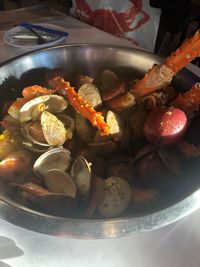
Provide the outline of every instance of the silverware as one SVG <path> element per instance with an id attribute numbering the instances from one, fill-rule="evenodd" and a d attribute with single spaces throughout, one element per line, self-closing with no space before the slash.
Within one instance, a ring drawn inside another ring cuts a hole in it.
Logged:
<path id="1" fill-rule="evenodd" d="M 34 35 L 30 32 L 31 33 L 26 32 L 28 33 L 23 32 L 19 32 L 17 33 L 13 35 L 12 34 L 12 38 L 20 41 L 34 41 L 38 39 L 36 35 L 34 33 Z M 54 41 L 58 39 L 59 38 L 54 36 L 43 34 L 41 34 L 42 37 L 45 41 L 46 39 L 46 42 Z"/>
<path id="2" fill-rule="evenodd" d="M 41 34 L 35 30 L 29 27 L 26 27 L 26 29 L 33 33 L 37 38 L 37 43 L 38 45 L 47 43 L 47 41 L 43 38 Z"/>
<path id="3" fill-rule="evenodd" d="M 50 33 L 48 34 L 53 34 L 59 36 L 66 37 L 70 34 L 69 33 L 62 31 L 54 29 L 49 28 L 39 25 L 32 24 L 24 22 L 24 23 L 19 24 L 19 26 L 21 26 L 27 29 L 31 29 L 36 30 L 43 32 Z"/>

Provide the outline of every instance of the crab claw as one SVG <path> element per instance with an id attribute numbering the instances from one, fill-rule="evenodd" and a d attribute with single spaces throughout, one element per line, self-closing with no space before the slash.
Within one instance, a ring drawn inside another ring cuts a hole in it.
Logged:
<path id="1" fill-rule="evenodd" d="M 144 96 L 154 92 L 159 89 L 171 83 L 172 78 L 176 75 L 176 73 L 188 64 L 194 59 L 200 55 L 200 30 L 198 30 L 191 38 L 187 40 L 174 52 L 170 56 L 166 58 L 165 62 L 161 65 L 154 64 L 152 68 L 147 72 L 143 78 L 134 84 L 130 91 L 132 93 L 136 100 L 140 99 Z"/>

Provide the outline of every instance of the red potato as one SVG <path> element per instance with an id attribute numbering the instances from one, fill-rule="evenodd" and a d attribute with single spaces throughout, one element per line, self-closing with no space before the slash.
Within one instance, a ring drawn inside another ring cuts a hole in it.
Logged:
<path id="1" fill-rule="evenodd" d="M 171 107 L 169 108 L 163 108 L 155 109 L 151 112 L 148 115 L 143 127 L 143 131 L 144 135 L 149 142 L 154 144 L 158 146 L 167 146 L 171 145 L 176 144 L 181 141 L 181 140 L 185 133 L 187 126 L 187 118 L 184 112 L 177 108 Z"/>

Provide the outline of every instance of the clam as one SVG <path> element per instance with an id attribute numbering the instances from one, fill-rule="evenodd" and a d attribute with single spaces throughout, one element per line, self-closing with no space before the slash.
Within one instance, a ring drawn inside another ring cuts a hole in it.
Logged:
<path id="1" fill-rule="evenodd" d="M 112 88 L 116 86 L 118 82 L 118 78 L 116 74 L 112 71 L 108 69 L 104 70 L 101 74 L 101 81 L 103 88 L 107 90 L 108 89 Z"/>
<path id="2" fill-rule="evenodd" d="M 99 144 L 111 141 L 113 141 L 112 136 L 110 135 L 100 135 L 102 134 L 98 131 L 97 131 L 92 141 L 94 142 L 92 143 L 99 143 Z"/>
<path id="3" fill-rule="evenodd" d="M 135 162 L 145 156 L 152 153 L 153 152 L 155 152 L 156 148 L 157 147 L 152 146 L 154 145 L 148 144 L 144 146 L 139 149 L 135 154 L 132 159 L 133 162 Z"/>
<path id="4" fill-rule="evenodd" d="M 110 110 L 107 112 L 106 119 L 107 124 L 109 127 L 111 136 L 112 136 L 115 141 L 120 142 L 122 141 L 124 134 L 125 130 L 125 126 L 123 121 L 122 120 L 119 115 L 114 112 Z"/>
<path id="5" fill-rule="evenodd" d="M 49 190 L 50 192 L 54 193 L 58 193 L 66 195 L 70 197 L 75 198 L 76 196 L 76 185 L 74 181 L 69 174 L 61 170 L 57 169 L 50 169 L 46 174 L 44 178 L 45 185 Z"/>
<path id="6" fill-rule="evenodd" d="M 121 95 L 125 93 L 128 89 L 127 84 L 128 83 L 122 82 L 119 81 L 114 87 L 111 87 L 107 89 L 102 90 L 101 94 L 102 98 L 102 100 L 107 101 L 112 100 L 110 99 L 116 98 Z"/>
<path id="7" fill-rule="evenodd" d="M 75 128 L 75 123 L 73 119 L 69 116 L 67 114 L 61 113 L 59 115 L 58 113 L 56 117 L 63 123 L 63 124 L 66 130 L 66 140 L 71 139 L 72 139 L 73 135 L 73 132 Z"/>
<path id="8" fill-rule="evenodd" d="M 102 104 L 102 102 L 100 94 L 98 89 L 95 85 L 90 83 L 85 83 L 87 84 L 83 84 L 78 90 L 78 95 L 87 100 L 87 103 L 95 108 L 95 109 L 100 107 Z"/>
<path id="9" fill-rule="evenodd" d="M 180 175 L 182 171 L 182 167 L 181 162 L 178 156 L 174 150 L 170 148 L 166 149 L 167 148 L 160 148 L 158 152 L 159 155 L 162 161 L 169 171 L 176 175 Z"/>
<path id="10" fill-rule="evenodd" d="M 48 144 L 54 146 L 61 146 L 65 143 L 67 135 L 67 132 L 65 128 L 63 123 L 55 116 L 49 112 L 45 111 L 41 113 L 41 120 L 42 130 L 45 138 Z"/>
<path id="11" fill-rule="evenodd" d="M 53 148 L 51 146 L 47 146 L 35 144 L 29 141 L 24 139 L 21 143 L 23 147 L 33 152 L 41 154 L 44 153 L 49 150 Z"/>
<path id="12" fill-rule="evenodd" d="M 55 116 L 64 124 L 65 128 L 69 128 L 73 131 L 75 128 L 75 123 L 73 119 L 71 117 L 64 113 L 60 113 Z"/>
<path id="13" fill-rule="evenodd" d="M 47 142 L 44 136 L 42 128 L 40 121 L 30 121 L 32 122 L 28 122 L 23 125 L 22 124 L 21 131 L 22 135 L 31 143 L 36 144 L 41 146 L 45 146 L 49 147 L 50 146 Z"/>
<path id="14" fill-rule="evenodd" d="M 86 149 L 81 149 L 78 154 L 80 156 L 84 158 L 89 162 L 93 164 L 96 159 L 98 156 L 98 154 L 97 154 L 93 151 L 91 149 L 85 148 Z"/>
<path id="15" fill-rule="evenodd" d="M 12 184 L 12 186 L 14 186 L 18 188 L 23 191 L 23 196 L 29 200 L 40 210 L 46 213 L 49 213 L 55 215 L 61 216 L 68 215 L 69 213 L 73 208 L 76 202 L 74 197 L 69 196 L 65 194 L 56 193 L 52 193 L 48 190 L 43 187 L 37 185 L 33 183 L 27 183 L 23 184 Z"/>
<path id="16" fill-rule="evenodd" d="M 102 216 L 110 218 L 113 217 L 120 215 L 126 210 L 131 200 L 132 194 L 132 190 L 128 182 L 122 178 L 113 176 L 114 177 L 110 177 L 105 180 L 104 195 L 103 199 L 100 204 L 98 208 L 99 211 Z"/>
<path id="17" fill-rule="evenodd" d="M 36 175 L 41 176 L 45 176 L 49 170 L 54 169 L 58 169 L 64 171 L 66 171 L 68 168 L 70 164 L 71 158 L 71 153 L 69 150 L 62 148 L 54 148 L 50 150 L 41 155 L 35 162 L 33 168 L 34 171 Z"/>
<path id="18" fill-rule="evenodd" d="M 96 153 L 90 149 L 84 149 L 79 152 L 79 156 L 81 156 L 85 158 L 88 162 L 92 164 L 92 173 L 97 176 L 100 177 L 104 177 L 106 168 L 106 163 L 104 158 Z"/>
<path id="19" fill-rule="evenodd" d="M 78 190 L 79 194 L 83 197 L 87 197 L 90 191 L 91 179 L 91 170 L 90 165 L 87 160 L 80 156 L 75 160 L 75 161 L 72 166 L 71 173 L 71 175 L 74 180 Z"/>
<path id="20" fill-rule="evenodd" d="M 27 102 L 23 105 L 19 111 L 18 118 L 18 120 L 22 123 L 31 120 L 37 120 L 38 118 L 44 110 L 46 110 L 52 113 L 56 113 L 61 112 L 67 108 L 68 104 L 66 100 L 62 97 L 57 95 L 52 95 L 54 94 L 50 95 L 45 95 L 39 96 Z"/>
<path id="21" fill-rule="evenodd" d="M 86 75 L 78 74 L 77 76 L 76 74 L 75 80 L 76 88 L 78 88 L 87 83 L 92 84 L 94 79 L 94 78 L 91 77 Z"/>
<path id="22" fill-rule="evenodd" d="M 97 131 L 92 141 L 93 142 L 88 142 L 89 147 L 96 152 L 104 152 L 111 153 L 115 151 L 119 148 L 119 143 L 122 141 L 125 129 L 125 126 L 119 115 L 114 112 L 110 110 L 106 112 L 106 121 L 110 129 L 110 135 L 104 136 L 101 135 L 99 131 Z"/>
<path id="23" fill-rule="evenodd" d="M 76 113 L 75 122 L 75 127 L 78 134 L 78 135 L 81 139 L 82 140 L 86 142 L 91 142 L 93 139 L 94 135 L 96 131 L 96 129 L 92 127 L 92 126 L 88 121 L 88 120 L 84 118 L 78 113 Z"/>

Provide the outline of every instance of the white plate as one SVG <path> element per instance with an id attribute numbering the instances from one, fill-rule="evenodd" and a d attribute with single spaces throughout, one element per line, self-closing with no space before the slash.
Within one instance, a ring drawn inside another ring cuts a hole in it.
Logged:
<path id="1" fill-rule="evenodd" d="M 26 33 L 30 34 L 30 31 L 27 29 L 23 27 L 19 26 L 17 26 L 5 32 L 3 38 L 4 42 L 11 46 L 20 48 L 25 49 L 36 49 L 43 48 L 63 43 L 67 37 L 62 37 L 64 36 L 59 37 L 55 40 L 51 40 L 44 44 L 37 44 L 37 38 L 34 43 L 34 41 L 30 42 L 19 40 L 13 37 L 14 36 L 20 32 L 21 33 L 23 32 L 25 35 Z M 39 23 L 41 24 L 34 24 L 36 25 L 40 25 L 51 29 L 65 31 L 62 27 L 51 24 L 43 23 Z"/>

